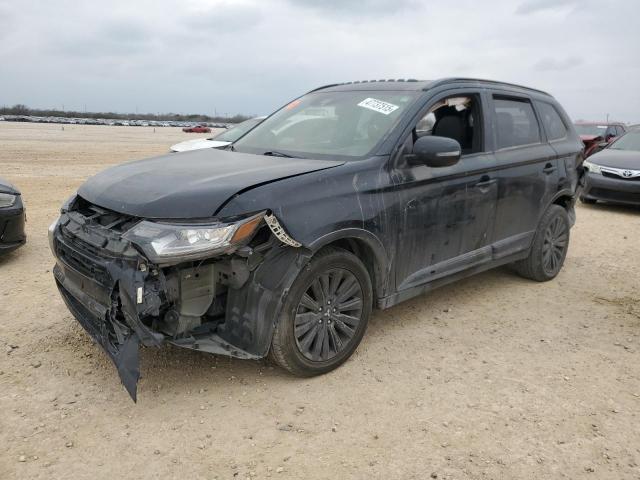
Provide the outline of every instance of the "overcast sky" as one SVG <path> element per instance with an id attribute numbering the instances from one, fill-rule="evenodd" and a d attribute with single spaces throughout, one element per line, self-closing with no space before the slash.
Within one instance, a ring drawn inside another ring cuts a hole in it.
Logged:
<path id="1" fill-rule="evenodd" d="M 0 0 L 0 105 L 23 103 L 32 106 L 98 111 L 138 112 L 223 113 L 265 114 L 309 89 L 328 83 L 364 79 L 395 78 L 431 79 L 450 76 L 478 77 L 508 81 L 543 89 L 557 97 L 573 118 L 603 120 L 608 112 L 613 119 L 640 123 L 639 5 L 637 0 L 339 0 L 141 0 L 80 2 L 76 0 Z"/>

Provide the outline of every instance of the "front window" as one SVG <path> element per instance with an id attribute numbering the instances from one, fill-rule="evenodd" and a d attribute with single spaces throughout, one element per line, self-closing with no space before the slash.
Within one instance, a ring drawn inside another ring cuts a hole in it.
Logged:
<path id="1" fill-rule="evenodd" d="M 610 149 L 632 151 L 640 151 L 640 131 L 634 131 L 626 134 L 622 136 L 609 147 Z"/>
<path id="2" fill-rule="evenodd" d="M 607 127 L 606 125 L 586 124 L 576 124 L 575 127 L 576 130 L 579 135 L 586 135 L 598 137 L 604 137 Z"/>
<path id="3" fill-rule="evenodd" d="M 235 143 L 234 150 L 260 154 L 282 154 L 301 158 L 329 156 L 360 157 L 367 155 L 386 137 L 407 109 L 418 96 L 420 92 L 374 91 L 347 91 L 343 92 L 317 92 L 308 94 L 290 103 L 267 119 Z"/>

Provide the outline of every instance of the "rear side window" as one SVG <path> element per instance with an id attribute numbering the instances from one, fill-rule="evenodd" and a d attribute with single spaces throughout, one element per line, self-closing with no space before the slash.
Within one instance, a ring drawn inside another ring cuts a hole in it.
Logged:
<path id="1" fill-rule="evenodd" d="M 528 100 L 519 100 L 494 97 L 494 105 L 497 122 L 497 137 L 498 149 L 540 143 L 541 139 L 539 126 L 531 104 Z"/>
<path id="2" fill-rule="evenodd" d="M 567 129 L 559 114 L 553 105 L 542 102 L 535 102 L 549 141 L 561 139 L 567 137 Z"/>

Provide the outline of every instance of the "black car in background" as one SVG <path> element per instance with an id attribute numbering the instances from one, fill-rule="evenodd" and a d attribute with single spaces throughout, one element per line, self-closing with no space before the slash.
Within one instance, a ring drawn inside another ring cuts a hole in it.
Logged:
<path id="1" fill-rule="evenodd" d="M 182 347 L 248 359 L 268 356 L 293 375 L 318 375 L 336 368 L 353 353 L 363 336 L 373 308 L 384 309 L 449 282 L 504 264 L 514 264 L 519 274 L 537 281 L 551 280 L 559 273 L 568 250 L 583 144 L 563 109 L 548 93 L 504 83 L 465 79 L 448 79 L 435 81 L 401 81 L 352 82 L 321 87 L 287 104 L 225 150 L 211 149 L 172 154 L 113 167 L 89 179 L 63 207 L 61 216 L 50 228 L 55 280 L 70 311 L 112 358 L 128 391 L 135 398 L 138 375 L 138 343 L 156 347 L 166 342 Z"/>
<path id="2" fill-rule="evenodd" d="M 12 251 L 21 246 L 26 242 L 25 226 L 26 218 L 25 210 L 20 192 L 10 183 L 0 178 L 0 255 Z"/>
<path id="3" fill-rule="evenodd" d="M 609 202 L 636 205 L 640 205 L 640 129 L 634 129 L 618 138 L 604 149 L 585 160 L 584 165 L 586 172 L 584 189 L 580 196 L 581 202 L 593 204 L 600 200 Z"/>

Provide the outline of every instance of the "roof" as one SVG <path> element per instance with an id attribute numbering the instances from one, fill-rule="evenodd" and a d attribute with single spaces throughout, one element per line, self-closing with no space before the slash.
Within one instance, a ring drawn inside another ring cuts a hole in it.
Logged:
<path id="1" fill-rule="evenodd" d="M 471 78 L 453 77 L 434 80 L 398 79 L 367 80 L 346 82 L 327 85 L 317 88 L 311 91 L 327 90 L 332 91 L 365 90 L 395 90 L 418 91 L 425 91 L 441 85 L 466 83 L 494 87 L 505 87 L 512 89 L 524 90 L 550 96 L 547 92 L 520 85 L 497 81 Z"/>

